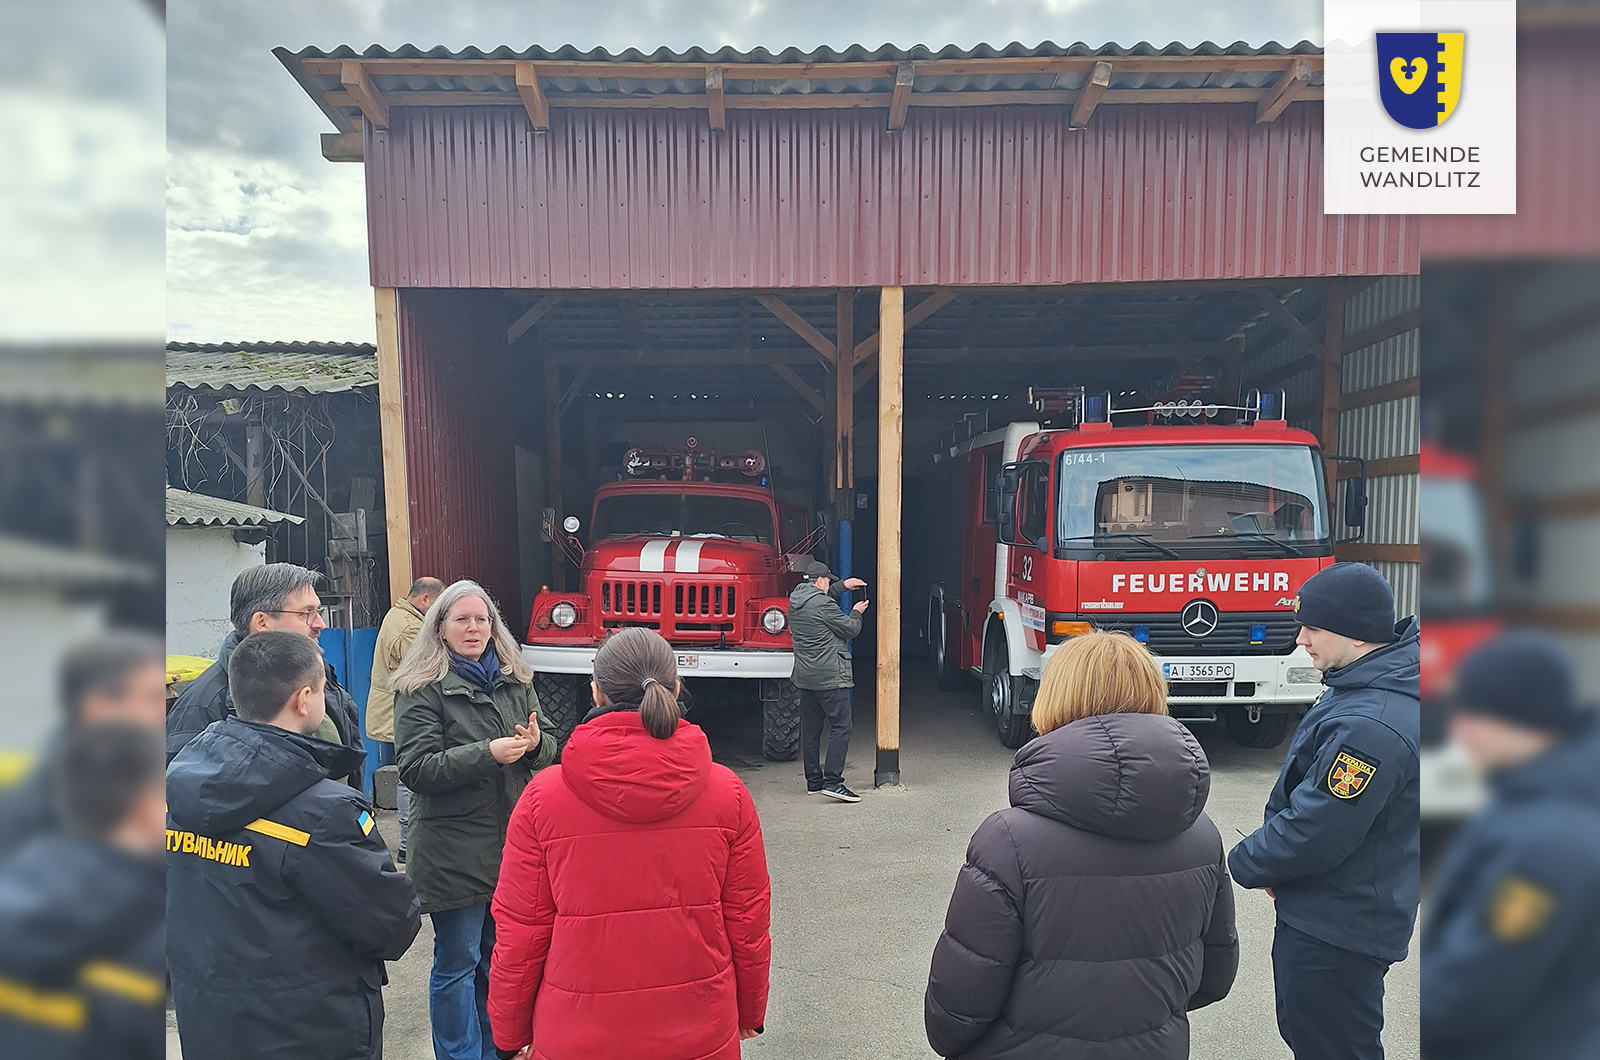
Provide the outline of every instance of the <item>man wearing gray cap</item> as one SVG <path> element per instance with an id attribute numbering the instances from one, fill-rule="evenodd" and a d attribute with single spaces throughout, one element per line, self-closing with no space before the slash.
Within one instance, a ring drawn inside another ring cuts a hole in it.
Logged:
<path id="1" fill-rule="evenodd" d="M 856 602 L 849 614 L 842 612 L 836 601 L 844 590 L 864 588 L 866 583 L 856 577 L 839 582 L 825 564 L 814 561 L 807 566 L 803 580 L 789 596 L 789 622 L 794 651 L 793 683 L 800 689 L 802 754 L 808 794 L 820 793 L 842 802 L 860 802 L 859 797 L 844 785 L 842 775 L 852 729 L 851 690 L 853 686 L 852 660 L 846 641 L 860 634 L 862 615 L 869 604 L 864 600 Z M 819 761 L 823 719 L 830 724 L 825 766 Z"/>

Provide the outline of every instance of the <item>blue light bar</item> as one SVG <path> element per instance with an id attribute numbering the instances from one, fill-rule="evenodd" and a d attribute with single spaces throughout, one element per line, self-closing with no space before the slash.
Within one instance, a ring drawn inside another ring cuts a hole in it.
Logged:
<path id="1" fill-rule="evenodd" d="M 1263 390 L 1259 395 L 1259 419 L 1273 421 L 1284 419 L 1281 391 L 1271 391 Z"/>
<path id="2" fill-rule="evenodd" d="M 1149 626 L 1146 624 L 1139 624 L 1134 627 L 1133 634 L 1136 640 L 1142 644 L 1147 644 L 1149 637 Z"/>
<path id="3" fill-rule="evenodd" d="M 1093 393 L 1084 396 L 1084 422 L 1107 422 L 1109 418 L 1109 392 Z"/>
<path id="4" fill-rule="evenodd" d="M 1266 624 L 1256 623 L 1251 625 L 1251 644 L 1260 644 L 1264 643 L 1266 636 Z"/>

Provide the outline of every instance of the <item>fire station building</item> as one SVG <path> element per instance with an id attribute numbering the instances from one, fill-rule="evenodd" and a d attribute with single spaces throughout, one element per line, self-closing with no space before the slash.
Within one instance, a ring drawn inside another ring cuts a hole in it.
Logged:
<path id="1" fill-rule="evenodd" d="M 1420 222 L 1412 217 L 1322 214 L 1322 53 L 1305 43 L 1289 47 L 1042 47 L 609 53 L 571 49 L 277 51 L 281 62 L 331 122 L 324 157 L 364 164 L 371 278 L 375 293 L 385 493 L 390 566 L 396 596 L 416 572 L 480 580 L 525 630 L 536 591 L 575 583 L 576 571 L 556 540 L 564 515 L 588 516 L 590 499 L 631 448 L 680 446 L 689 434 L 719 453 L 761 449 L 776 496 L 826 522 L 829 563 L 868 580 L 873 605 L 856 656 L 875 656 L 879 775 L 897 775 L 902 661 L 922 634 L 934 512 L 962 502 L 938 492 L 933 456 L 963 438 L 1034 416 L 1029 390 L 1082 387 L 1125 407 L 1204 390 L 1236 401 L 1252 390 L 1286 392 L 1285 420 L 1316 435 L 1328 462 L 1337 557 L 1372 563 L 1392 581 L 1403 614 L 1418 606 Z M 1339 525 L 1340 493 L 1364 467 L 1370 503 L 1360 532 Z"/>

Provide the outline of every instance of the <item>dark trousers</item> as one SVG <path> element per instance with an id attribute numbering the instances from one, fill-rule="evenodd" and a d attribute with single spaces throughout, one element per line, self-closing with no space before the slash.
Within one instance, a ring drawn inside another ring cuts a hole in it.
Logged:
<path id="1" fill-rule="evenodd" d="M 1282 1038 L 1298 1060 L 1383 1060 L 1382 1044 L 1384 981 L 1390 962 L 1330 945 L 1278 920 L 1272 952 L 1275 982 L 1277 1018 Z"/>
<path id="2" fill-rule="evenodd" d="M 852 732 L 851 688 L 823 690 L 801 689 L 800 696 L 802 754 L 807 789 L 816 790 L 842 783 L 842 773 Z M 824 721 L 828 723 L 829 729 L 825 767 L 818 762 Z"/>

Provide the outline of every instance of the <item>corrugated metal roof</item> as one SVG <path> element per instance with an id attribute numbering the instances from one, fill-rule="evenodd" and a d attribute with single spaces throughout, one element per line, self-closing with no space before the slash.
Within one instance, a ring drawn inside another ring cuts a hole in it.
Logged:
<path id="1" fill-rule="evenodd" d="M 0 535 L 0 585 L 9 588 L 31 587 L 79 590 L 153 581 L 153 572 L 145 566 L 93 554 L 71 551 L 40 542 L 8 535 Z"/>
<path id="2" fill-rule="evenodd" d="M 0 403 L 69 408 L 86 407 L 154 407 L 160 404 L 155 344 L 65 345 L 0 346 Z"/>
<path id="3" fill-rule="evenodd" d="M 186 491 L 169 486 L 166 490 L 166 521 L 169 526 L 260 526 L 285 522 L 297 525 L 305 522 L 302 517 L 237 502 Z"/>
<path id="4" fill-rule="evenodd" d="M 1121 92 L 1208 89 L 1258 91 L 1276 83 L 1285 65 L 1272 59 L 1303 55 L 1315 60 L 1307 95 L 1320 94 L 1322 49 L 1306 40 L 1292 45 L 1148 44 L 1091 46 L 1084 43 L 927 48 L 853 45 L 837 51 L 831 48 L 740 51 L 733 48 L 610 52 L 566 47 L 423 49 L 416 46 L 319 49 L 275 49 L 275 55 L 343 132 L 359 131 L 359 108 L 344 91 L 337 62 L 359 58 L 374 86 L 395 105 L 440 104 L 415 94 L 463 93 L 462 103 L 520 103 L 513 62 L 543 63 L 537 79 L 553 105 L 587 105 L 571 95 L 635 95 L 661 103 L 661 96 L 706 97 L 705 67 L 724 67 L 724 92 L 731 108 L 739 97 L 891 93 L 898 63 L 917 63 L 912 104 L 928 105 L 928 97 L 973 92 L 1075 92 L 1084 86 L 1096 60 L 1112 64 L 1107 103 Z M 646 64 L 686 66 L 682 78 L 640 68 Z M 792 78 L 780 79 L 761 67 L 795 67 Z M 620 68 L 616 75 L 574 64 L 608 64 Z M 1018 60 L 1037 60 L 1032 71 L 1007 69 Z"/>
<path id="5" fill-rule="evenodd" d="M 351 343 L 245 343 L 219 344 L 169 343 L 166 352 L 166 384 L 168 388 L 223 390 L 298 391 L 310 394 L 347 392 L 377 385 L 378 371 L 374 345 Z"/>

